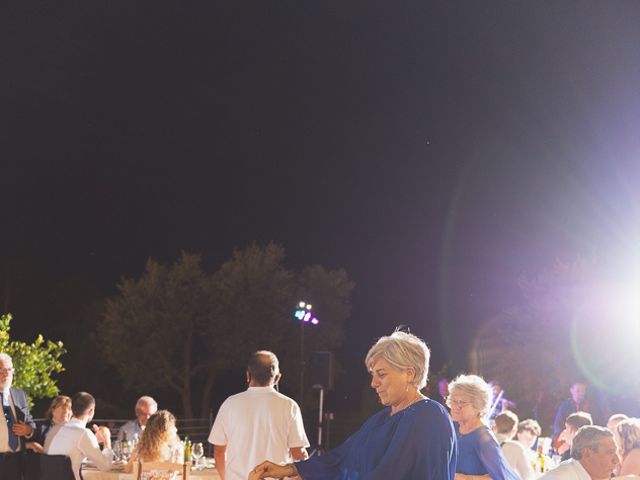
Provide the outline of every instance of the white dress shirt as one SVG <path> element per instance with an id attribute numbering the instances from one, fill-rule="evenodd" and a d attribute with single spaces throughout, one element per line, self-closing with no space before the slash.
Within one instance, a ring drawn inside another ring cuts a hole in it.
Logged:
<path id="1" fill-rule="evenodd" d="M 501 447 L 504 456 L 511 467 L 516 471 L 522 480 L 534 480 L 536 476 L 531 464 L 531 458 L 524 446 L 520 443 L 511 439 L 507 436 L 503 434 L 496 434 L 496 437 Z"/>
<path id="2" fill-rule="evenodd" d="M 73 470 L 76 480 L 80 480 L 80 468 L 83 461 L 87 458 L 91 460 L 98 469 L 105 471 L 111 469 L 112 459 L 112 453 L 110 449 L 100 450 L 98 441 L 94 433 L 87 429 L 85 421 L 74 418 L 65 423 L 52 428 L 47 435 L 44 448 L 47 454 L 56 455 L 65 455 L 70 457 Z"/>
<path id="3" fill-rule="evenodd" d="M 561 463 L 555 468 L 542 475 L 538 480 L 591 480 L 591 477 L 578 460 L 570 459 Z"/>

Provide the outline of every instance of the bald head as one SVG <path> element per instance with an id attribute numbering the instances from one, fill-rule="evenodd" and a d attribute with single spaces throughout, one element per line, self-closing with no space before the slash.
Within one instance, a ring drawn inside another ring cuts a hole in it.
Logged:
<path id="1" fill-rule="evenodd" d="M 269 351 L 263 350 L 252 353 L 249 359 L 247 371 L 249 379 L 250 386 L 270 386 L 277 382 L 280 375 L 279 372 L 279 363 L 275 354 Z"/>

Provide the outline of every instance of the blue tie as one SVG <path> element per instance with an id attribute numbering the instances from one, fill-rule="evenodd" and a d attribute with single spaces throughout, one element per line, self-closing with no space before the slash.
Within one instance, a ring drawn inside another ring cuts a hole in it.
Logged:
<path id="1" fill-rule="evenodd" d="M 16 423 L 14 414 L 9 403 L 8 395 L 5 396 L 1 391 L 0 393 L 0 398 L 2 401 L 2 405 L 8 431 L 8 435 L 9 445 L 12 451 L 16 451 L 19 446 L 19 440 L 17 435 L 13 432 L 12 427 Z"/>

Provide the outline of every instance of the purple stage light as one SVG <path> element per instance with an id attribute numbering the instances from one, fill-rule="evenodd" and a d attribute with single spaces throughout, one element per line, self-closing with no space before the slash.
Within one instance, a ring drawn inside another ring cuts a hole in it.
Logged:
<path id="1" fill-rule="evenodd" d="M 309 322 L 309 321 L 311 317 L 311 313 L 309 312 L 307 312 L 304 316 L 303 321 L 305 322 Z"/>
<path id="2" fill-rule="evenodd" d="M 317 318 L 316 319 L 315 317 L 311 319 L 311 324 L 316 325 L 318 325 L 319 322 Z"/>

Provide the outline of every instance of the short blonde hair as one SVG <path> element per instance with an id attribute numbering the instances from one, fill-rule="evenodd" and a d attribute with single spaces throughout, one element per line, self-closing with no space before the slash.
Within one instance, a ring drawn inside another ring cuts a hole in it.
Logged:
<path id="1" fill-rule="evenodd" d="M 46 417 L 51 420 L 53 416 L 53 410 L 61 406 L 65 406 L 71 410 L 72 401 L 70 397 L 61 395 L 54 398 L 51 403 L 46 413 Z"/>
<path id="2" fill-rule="evenodd" d="M 403 370 L 409 368 L 414 369 L 415 373 L 414 377 L 411 383 L 419 390 L 426 386 L 429 366 L 430 354 L 429 349 L 423 340 L 412 334 L 400 331 L 396 331 L 390 335 L 382 337 L 371 347 L 365 359 L 365 364 L 368 369 L 371 369 L 377 360 L 381 358 L 385 360 L 393 367 L 398 370 Z"/>
<path id="3" fill-rule="evenodd" d="M 486 417 L 490 412 L 493 393 L 491 388 L 484 379 L 476 375 L 469 375 L 461 374 L 449 384 L 449 396 L 447 399 L 447 404 L 451 409 L 450 397 L 457 391 L 470 397 L 473 408 L 479 411 L 482 417 Z"/>

